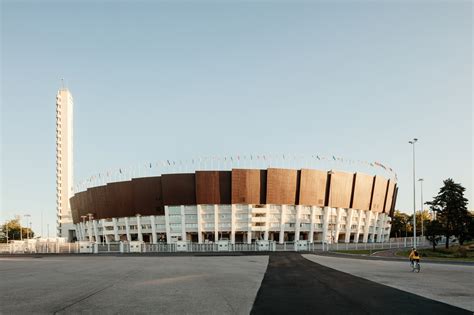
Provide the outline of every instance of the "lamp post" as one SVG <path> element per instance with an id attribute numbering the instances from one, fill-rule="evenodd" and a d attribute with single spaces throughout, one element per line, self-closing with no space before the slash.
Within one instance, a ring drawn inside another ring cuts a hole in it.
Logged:
<path id="1" fill-rule="evenodd" d="M 414 230 L 413 239 L 413 247 L 416 248 L 416 189 L 415 162 L 415 145 L 418 140 L 417 138 L 413 138 L 414 139 L 409 141 L 409 144 L 413 145 L 412 146 L 413 158 L 413 214 L 414 212 L 413 219 Z"/>
<path id="2" fill-rule="evenodd" d="M 420 189 L 421 207 L 420 211 L 421 227 L 421 233 L 422 239 L 424 236 L 424 228 L 423 224 L 424 224 L 423 215 L 424 211 L 423 208 L 423 183 L 424 179 L 422 178 L 418 179 L 418 180 L 420 183 Z"/>
<path id="3" fill-rule="evenodd" d="M 334 230 L 333 216 L 333 207 L 332 209 L 333 204 L 332 199 L 333 201 L 331 190 L 330 193 L 330 220 L 329 224 L 331 232 L 330 235 L 331 244 L 335 241 Z M 331 170 L 327 173 L 331 176 L 334 175 L 334 171 L 332 170 Z"/>

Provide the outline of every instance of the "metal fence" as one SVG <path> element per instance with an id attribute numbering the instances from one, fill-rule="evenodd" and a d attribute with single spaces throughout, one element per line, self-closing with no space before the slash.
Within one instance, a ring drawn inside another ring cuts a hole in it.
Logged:
<path id="1" fill-rule="evenodd" d="M 311 243 L 307 241 L 285 242 L 282 245 L 274 241 L 259 241 L 251 243 L 238 243 L 232 244 L 229 242 L 205 243 L 180 242 L 171 244 L 163 243 L 154 244 L 139 242 L 118 242 L 106 244 L 102 244 L 83 242 L 70 243 L 50 242 L 17 242 L 6 244 L 0 244 L 0 254 L 39 254 L 50 253 L 54 254 L 67 253 L 71 254 L 88 253 L 92 254 L 121 253 L 159 253 L 192 252 L 196 253 L 203 252 L 245 252 L 268 251 L 326 251 L 361 250 L 379 250 L 395 248 L 408 248 L 413 246 L 413 238 L 393 238 L 383 243 L 334 243 L 332 244 L 319 242 Z M 416 242 L 418 247 L 425 247 L 430 245 L 425 238 L 418 237 Z"/>

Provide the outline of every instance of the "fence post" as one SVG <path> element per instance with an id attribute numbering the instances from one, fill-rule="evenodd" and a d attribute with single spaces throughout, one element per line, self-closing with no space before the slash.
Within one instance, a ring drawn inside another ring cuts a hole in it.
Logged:
<path id="1" fill-rule="evenodd" d="M 68 243 L 68 252 L 70 255 L 71 251 L 71 243 Z"/>

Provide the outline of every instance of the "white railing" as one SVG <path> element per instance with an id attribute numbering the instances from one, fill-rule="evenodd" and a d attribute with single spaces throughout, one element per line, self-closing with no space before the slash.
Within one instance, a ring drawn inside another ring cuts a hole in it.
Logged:
<path id="1" fill-rule="evenodd" d="M 272 241 L 264 242 L 260 241 L 249 243 L 237 243 L 233 244 L 224 242 L 224 246 L 220 243 L 203 243 L 181 242 L 181 244 L 174 244 L 160 243 L 154 244 L 139 242 L 117 242 L 106 244 L 102 244 L 82 242 L 71 243 L 49 242 L 38 242 L 34 243 L 20 242 L 5 244 L 0 243 L 0 254 L 67 254 L 90 253 L 100 254 L 101 253 L 149 253 L 200 252 L 220 252 L 224 251 L 233 252 L 279 251 L 329 251 L 352 250 L 378 250 L 396 248 L 409 248 L 413 246 L 413 238 L 392 238 L 382 243 L 322 243 L 321 241 L 312 243 L 307 241 L 285 242 L 282 244 Z M 425 247 L 430 245 L 426 238 L 417 237 L 417 247 Z"/>

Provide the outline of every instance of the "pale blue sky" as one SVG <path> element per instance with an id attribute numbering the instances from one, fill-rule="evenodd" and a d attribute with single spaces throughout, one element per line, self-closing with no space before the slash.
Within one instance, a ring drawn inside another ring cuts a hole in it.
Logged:
<path id="1" fill-rule="evenodd" d="M 435 196 L 444 179 L 450 177 L 467 187 L 467 198 L 472 199 L 473 158 L 472 125 L 472 1 L 385 1 L 227 2 L 142 2 L 83 1 L 72 2 L 2 1 L 1 140 L 1 221 L 18 214 L 32 213 L 35 229 L 39 232 L 40 211 L 53 234 L 55 223 L 55 96 L 63 76 L 73 94 L 75 102 L 75 178 L 79 180 L 101 171 L 116 167 L 169 159 L 187 159 L 195 156 L 291 152 L 307 155 L 316 154 L 335 155 L 353 159 L 385 162 L 398 172 L 400 189 L 397 207 L 406 212 L 412 211 L 411 150 L 408 140 L 417 136 L 417 176 L 425 179 L 424 199 Z"/>

